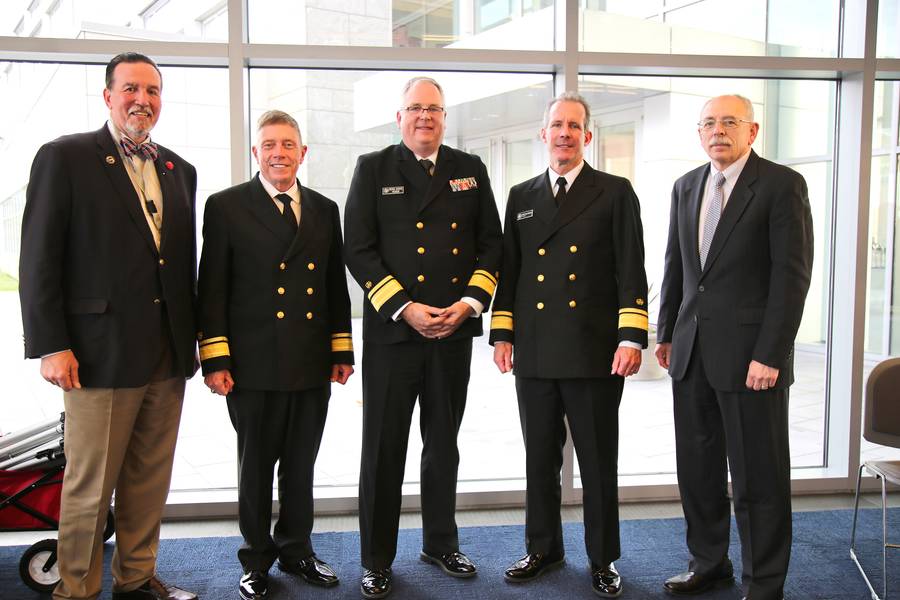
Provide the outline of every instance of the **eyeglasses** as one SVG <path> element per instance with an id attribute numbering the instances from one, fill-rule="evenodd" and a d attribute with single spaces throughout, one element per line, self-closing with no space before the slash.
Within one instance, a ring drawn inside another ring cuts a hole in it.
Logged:
<path id="1" fill-rule="evenodd" d="M 738 127 L 739 123 L 752 123 L 752 121 L 730 117 L 717 120 L 712 118 L 699 121 L 697 124 L 698 128 L 704 131 L 710 131 L 714 129 L 717 123 L 721 123 L 725 129 L 733 129 Z"/>
<path id="2" fill-rule="evenodd" d="M 418 104 L 414 104 L 406 107 L 401 107 L 401 110 L 414 115 L 420 114 L 424 112 L 431 116 L 436 116 L 445 112 L 444 107 L 436 105 L 423 106 Z"/>

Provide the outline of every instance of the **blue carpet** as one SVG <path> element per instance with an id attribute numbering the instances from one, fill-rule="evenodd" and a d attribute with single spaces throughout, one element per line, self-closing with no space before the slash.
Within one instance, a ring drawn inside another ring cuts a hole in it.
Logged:
<path id="1" fill-rule="evenodd" d="M 455 599 L 499 599 L 554 600 L 560 598 L 596 598 L 591 591 L 583 540 L 583 525 L 572 522 L 564 526 L 567 564 L 530 584 L 510 585 L 502 579 L 502 570 L 523 552 L 524 530 L 522 526 L 477 527 L 460 529 L 461 548 L 479 565 L 479 576 L 468 580 L 453 579 L 418 558 L 421 541 L 420 530 L 401 530 L 398 555 L 394 564 L 394 600 Z M 793 553 L 786 591 L 787 600 L 812 599 L 868 600 L 870 594 L 848 555 L 852 510 L 795 513 Z M 660 586 L 666 577 L 685 569 L 689 558 L 684 545 L 684 525 L 681 519 L 622 521 L 622 557 L 616 564 L 626 583 L 622 599 L 671 599 Z M 241 539 L 232 537 L 162 540 L 158 567 L 161 578 L 197 592 L 203 600 L 237 600 L 236 584 L 241 572 L 235 554 Z M 273 568 L 270 580 L 270 596 L 273 600 L 358 599 L 359 539 L 357 532 L 315 534 L 313 541 L 317 554 L 332 565 L 343 579 L 340 585 L 329 590 L 317 589 Z M 879 593 L 881 571 L 880 510 L 861 510 L 858 548 L 866 569 L 875 574 Z M 0 599 L 28 600 L 41 598 L 19 580 L 18 562 L 24 547 L 0 547 Z M 900 593 L 900 551 L 888 552 L 890 598 Z M 739 600 L 741 596 L 739 585 L 702 595 L 703 600 Z M 900 508 L 889 511 L 889 540 L 900 538 Z M 731 557 L 738 572 L 741 558 L 733 525 Z M 110 599 L 108 566 L 113 544 L 106 544 L 106 590 L 100 599 Z"/>

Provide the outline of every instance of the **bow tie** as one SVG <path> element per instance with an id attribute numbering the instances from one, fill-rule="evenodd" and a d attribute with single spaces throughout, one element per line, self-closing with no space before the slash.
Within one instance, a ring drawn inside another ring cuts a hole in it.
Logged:
<path id="1" fill-rule="evenodd" d="M 154 161 L 158 158 L 158 149 L 155 143 L 148 141 L 138 144 L 128 138 L 123 136 L 120 142 L 121 146 L 126 157 L 137 155 L 147 160 Z"/>

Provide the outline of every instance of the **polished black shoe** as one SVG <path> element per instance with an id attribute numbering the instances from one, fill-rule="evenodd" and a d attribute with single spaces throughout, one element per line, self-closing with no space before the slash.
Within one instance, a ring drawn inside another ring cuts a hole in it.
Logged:
<path id="1" fill-rule="evenodd" d="M 268 578 L 267 574 L 260 571 L 250 571 L 241 577 L 239 585 L 239 595 L 242 600 L 261 600 L 267 597 L 268 585 Z"/>
<path id="2" fill-rule="evenodd" d="M 613 562 L 604 567 L 598 567 L 592 564 L 592 589 L 595 594 L 601 597 L 610 598 L 614 598 L 622 595 L 622 579 Z"/>
<path id="3" fill-rule="evenodd" d="M 114 591 L 112 594 L 112 600 L 199 600 L 196 594 L 165 583 L 155 576 L 136 589 L 126 592 L 118 592 Z"/>
<path id="4" fill-rule="evenodd" d="M 440 567 L 444 572 L 453 577 L 462 578 L 468 578 L 476 575 L 477 569 L 473 562 L 463 553 L 458 551 L 437 556 L 431 555 L 423 551 L 419 556 L 422 561 L 434 564 Z"/>
<path id="5" fill-rule="evenodd" d="M 535 554 L 529 553 L 518 560 L 505 570 L 504 576 L 507 581 L 514 583 L 527 582 L 537 578 L 547 571 L 564 563 L 564 557 L 558 556 L 551 557 L 540 554 Z"/>
<path id="6" fill-rule="evenodd" d="M 719 566 L 706 573 L 697 573 L 691 570 L 677 575 L 665 580 L 664 587 L 666 592 L 676 595 L 693 595 L 703 593 L 713 588 L 728 585 L 734 581 L 733 566 L 727 557 Z"/>
<path id="7" fill-rule="evenodd" d="M 390 567 L 383 569 L 365 570 L 362 577 L 360 588 L 363 597 L 370 599 L 377 599 L 386 597 L 392 592 L 392 572 Z"/>
<path id="8" fill-rule="evenodd" d="M 317 558 L 314 554 L 295 562 L 284 562 L 279 559 L 278 564 L 279 569 L 286 572 L 300 576 L 308 583 L 322 587 L 331 587 L 339 584 L 339 578 L 331 567 L 326 563 Z"/>

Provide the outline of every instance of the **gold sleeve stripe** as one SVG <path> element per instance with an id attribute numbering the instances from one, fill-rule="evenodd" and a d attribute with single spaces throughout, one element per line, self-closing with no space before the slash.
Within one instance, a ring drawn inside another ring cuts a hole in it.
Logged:
<path id="1" fill-rule="evenodd" d="M 642 309 L 629 307 L 630 308 L 623 308 L 619 310 L 619 315 L 626 314 L 631 314 L 644 316 L 648 316 L 648 312 Z"/>
<path id="2" fill-rule="evenodd" d="M 503 329 L 513 331 L 514 329 L 514 323 L 512 313 L 506 312 L 496 311 L 492 313 L 491 324 L 491 329 Z"/>
<path id="3" fill-rule="evenodd" d="M 214 343 L 202 345 L 199 350 L 201 362 L 202 361 L 224 356 L 230 356 L 230 350 L 227 341 L 222 341 Z M 226 338 L 217 338 L 221 340 Z"/>
<path id="4" fill-rule="evenodd" d="M 400 283 L 392 276 L 388 276 L 376 285 L 368 295 L 370 301 L 377 311 L 392 297 L 403 289 Z"/>
<path id="5" fill-rule="evenodd" d="M 493 296 L 495 290 L 497 285 L 497 279 L 490 273 L 484 270 L 479 269 L 474 272 L 467 285 L 477 287 L 485 291 L 489 296 Z"/>
<path id="6" fill-rule="evenodd" d="M 507 311 L 495 310 L 491 313 L 494 315 L 507 316 L 512 317 L 513 313 L 511 311 Z"/>
<path id="7" fill-rule="evenodd" d="M 647 315 L 642 315 L 627 313 L 623 313 L 619 315 L 618 328 L 632 328 L 644 330 L 648 330 L 649 322 Z"/>
<path id="8" fill-rule="evenodd" d="M 350 333 L 332 334 L 331 349 L 332 352 L 352 352 L 353 348 L 352 337 Z"/>
<path id="9" fill-rule="evenodd" d="M 207 345 L 219 342 L 227 342 L 228 338 L 224 336 L 219 336 L 221 337 L 216 337 L 205 339 L 199 342 L 200 347 Z"/>

